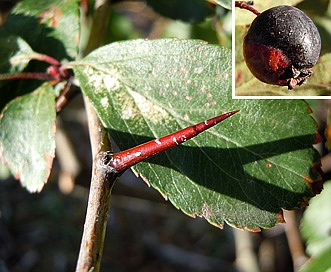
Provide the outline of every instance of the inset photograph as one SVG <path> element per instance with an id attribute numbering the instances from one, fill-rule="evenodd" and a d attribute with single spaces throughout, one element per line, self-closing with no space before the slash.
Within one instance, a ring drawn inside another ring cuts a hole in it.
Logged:
<path id="1" fill-rule="evenodd" d="M 330 77 L 330 50 L 331 28 L 327 19 L 331 13 L 328 1 L 277 1 L 277 2 L 257 0 L 258 1 L 235 1 L 234 7 L 235 21 L 235 48 L 234 52 L 235 64 L 235 73 L 233 97 L 238 98 L 260 97 L 265 98 L 283 97 L 300 98 L 323 98 L 331 95 Z"/>

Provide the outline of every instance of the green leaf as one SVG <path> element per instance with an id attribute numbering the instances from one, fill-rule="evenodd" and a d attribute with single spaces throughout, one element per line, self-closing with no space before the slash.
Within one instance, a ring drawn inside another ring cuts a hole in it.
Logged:
<path id="1" fill-rule="evenodd" d="M 206 17 L 212 15 L 212 9 L 208 8 L 205 0 L 161 0 L 157 1 L 151 0 L 147 0 L 147 4 L 151 7 L 157 12 L 164 16 L 168 17 L 175 20 L 182 20 L 191 23 L 195 23 L 203 21 Z"/>
<path id="2" fill-rule="evenodd" d="M 331 228 L 331 181 L 329 181 L 324 183 L 324 188 L 320 195 L 312 199 L 304 214 L 301 224 L 301 233 L 307 244 L 307 253 L 312 256 L 312 260 L 305 265 L 302 270 L 306 272 L 311 271 L 326 271 L 331 268 L 331 261 L 330 257 L 331 251 L 331 238 L 330 234 Z"/>
<path id="3" fill-rule="evenodd" d="M 4 109 L 0 117 L 0 157 L 4 163 L 8 164 L 11 171 L 17 179 L 20 179 L 22 184 L 31 192 L 41 191 L 49 176 L 55 150 L 55 121 L 56 115 L 54 105 L 55 98 L 53 89 L 51 85 L 47 83 L 37 89 L 32 93 L 30 93 L 11 101 Z"/>
<path id="4" fill-rule="evenodd" d="M 190 216 L 203 216 L 212 224 L 222 226 L 224 221 L 240 228 L 256 229 L 273 226 L 282 219 L 281 208 L 289 209 L 299 206 L 313 195 L 309 183 L 318 178 L 309 168 L 318 158 L 317 152 L 312 148 L 316 133 L 316 122 L 310 117 L 309 106 L 302 100 L 233 100 L 231 96 L 231 51 L 215 45 L 209 45 L 201 41 L 166 39 L 147 41 L 143 40 L 115 43 L 98 49 L 79 62 L 72 63 L 72 67 L 84 93 L 88 96 L 96 109 L 104 125 L 110 132 L 122 150 L 154 138 L 160 137 L 227 111 L 240 110 L 240 112 L 190 141 L 133 167 L 134 171 L 171 201 L 178 208 Z"/>
<path id="5" fill-rule="evenodd" d="M 302 272 L 329 272 L 331 269 L 331 258 L 330 260 L 331 252 L 331 246 L 323 251 L 322 251 L 314 257 L 308 261 L 305 265 L 303 265 L 299 271 Z"/>
<path id="6" fill-rule="evenodd" d="M 25 41 L 19 37 L 15 36 L 0 36 L 1 51 L 0 52 L 0 73 L 15 73 L 23 71 L 28 64 L 32 57 L 28 57 L 35 54 L 35 53 Z"/>
<path id="7" fill-rule="evenodd" d="M 49 55 L 59 60 L 67 59 L 69 58 L 73 59 L 77 56 L 79 35 L 79 5 L 78 1 L 57 0 L 51 1 L 38 1 L 38 5 L 35 0 L 25 0 L 19 2 L 15 7 L 0 32 L 0 35 L 16 35 L 21 37 L 32 47 L 34 51 Z"/>

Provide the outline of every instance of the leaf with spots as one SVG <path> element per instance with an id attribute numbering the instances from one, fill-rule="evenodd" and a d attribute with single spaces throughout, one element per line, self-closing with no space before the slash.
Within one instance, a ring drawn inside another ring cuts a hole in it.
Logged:
<path id="1" fill-rule="evenodd" d="M 55 152 L 55 121 L 56 115 L 54 105 L 54 92 L 51 84 L 46 83 L 33 92 L 13 100 L 6 106 L 0 116 L 0 158 L 2 162 L 8 164 L 9 168 L 16 178 L 21 180 L 22 185 L 32 192 L 41 191 L 49 176 Z"/>
<path id="2" fill-rule="evenodd" d="M 311 166 L 320 159 L 311 145 L 315 142 L 316 130 L 316 122 L 311 118 L 309 106 L 303 100 L 232 100 L 231 95 L 231 50 L 226 49 L 200 41 L 190 40 L 162 39 L 164 40 L 136 40 L 111 44 L 98 49 L 80 61 L 71 64 L 83 91 L 90 99 L 105 126 L 122 150 L 165 135 L 228 111 L 241 110 L 237 114 L 182 145 L 154 157 L 133 167 L 134 172 L 155 188 L 176 207 L 191 216 L 203 216 L 212 224 L 222 227 L 224 222 L 242 228 L 256 230 L 273 226 L 277 223 L 283 221 L 282 210 L 301 206 L 314 194 L 312 188 L 319 176 L 311 170 Z"/>

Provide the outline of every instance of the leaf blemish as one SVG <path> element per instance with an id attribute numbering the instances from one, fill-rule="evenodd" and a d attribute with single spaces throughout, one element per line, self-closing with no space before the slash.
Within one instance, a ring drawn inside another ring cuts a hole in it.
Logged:
<path id="1" fill-rule="evenodd" d="M 187 101 L 191 101 L 192 99 L 192 97 L 190 96 L 185 96 L 185 100 Z"/>
<path id="2" fill-rule="evenodd" d="M 103 79 L 104 84 L 108 91 L 116 90 L 119 89 L 120 85 L 120 84 L 117 78 L 113 77 L 109 75 L 106 75 Z"/>
<path id="3" fill-rule="evenodd" d="M 164 118 L 168 117 L 168 112 L 166 111 L 161 107 L 149 100 L 145 97 L 138 93 L 134 91 L 130 91 L 130 93 L 135 102 L 135 106 L 144 117 L 154 123 L 158 123 L 163 122 Z M 131 112 L 136 112 L 133 108 Z"/>
<path id="4" fill-rule="evenodd" d="M 194 69 L 194 73 L 198 74 L 202 73 L 203 69 L 203 67 L 198 67 Z"/>
<path id="5" fill-rule="evenodd" d="M 105 98 L 102 98 L 100 102 L 101 102 L 101 105 L 105 108 L 109 106 L 109 102 L 107 97 L 103 97 Z"/>

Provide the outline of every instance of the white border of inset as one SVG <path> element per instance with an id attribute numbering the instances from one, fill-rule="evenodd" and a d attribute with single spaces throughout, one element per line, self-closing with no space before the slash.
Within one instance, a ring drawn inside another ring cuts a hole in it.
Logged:
<path id="1" fill-rule="evenodd" d="M 292 99 L 290 100 L 298 99 L 302 99 L 309 100 L 316 99 L 331 100 L 331 96 L 236 96 L 235 91 L 235 76 L 236 72 L 235 67 L 235 38 L 236 40 L 235 31 L 235 13 L 236 15 L 235 8 L 235 0 L 233 0 L 232 3 L 232 99 L 275 99 L 273 100 L 282 99 Z"/>

